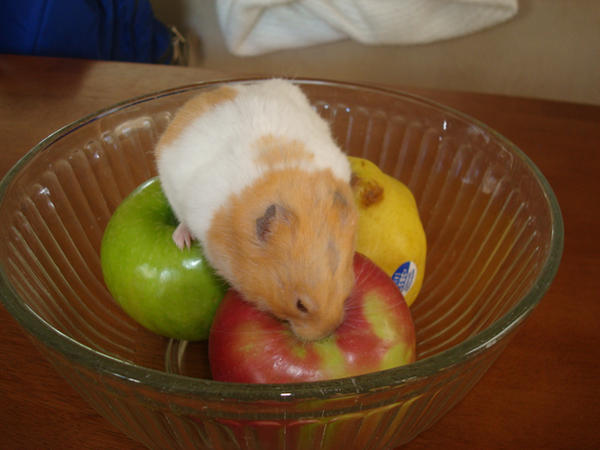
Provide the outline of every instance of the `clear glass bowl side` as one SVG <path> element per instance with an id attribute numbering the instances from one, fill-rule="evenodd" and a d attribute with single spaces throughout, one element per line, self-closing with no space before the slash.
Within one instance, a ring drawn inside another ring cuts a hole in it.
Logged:
<path id="1" fill-rule="evenodd" d="M 375 392 L 404 384 L 409 387 L 424 380 L 434 384 L 439 373 L 461 373 L 460 367 L 510 333 L 538 302 L 554 275 L 562 246 L 562 225 L 556 201 L 547 183 L 527 158 L 511 144 L 481 124 L 451 110 L 413 96 L 351 85 L 307 81 L 300 82 L 319 110 L 331 123 L 336 139 L 347 152 L 373 159 L 387 172 L 408 184 L 416 196 L 429 240 L 428 269 L 422 293 L 413 310 L 419 338 L 419 361 L 413 365 L 361 377 L 322 383 L 274 386 L 229 385 L 165 374 L 155 351 L 165 343 L 141 329 L 119 310 L 104 287 L 99 264 L 99 244 L 104 226 L 121 199 L 142 181 L 155 174 L 151 148 L 177 107 L 198 90 L 212 88 L 211 84 L 187 87 L 140 98 L 99 113 L 61 130 L 36 147 L 2 183 L 0 213 L 2 292 L 5 306 L 37 338 L 86 370 L 92 369 L 166 395 L 182 394 L 205 402 L 214 399 L 262 400 L 281 401 L 285 410 L 291 398 L 323 399 Z M 384 401 L 390 404 L 408 394 L 400 388 Z"/>

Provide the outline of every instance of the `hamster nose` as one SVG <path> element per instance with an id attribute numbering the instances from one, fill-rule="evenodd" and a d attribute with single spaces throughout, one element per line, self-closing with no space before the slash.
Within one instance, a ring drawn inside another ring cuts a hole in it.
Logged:
<path id="1" fill-rule="evenodd" d="M 309 322 L 297 323 L 290 322 L 292 330 L 298 338 L 308 341 L 314 341 L 326 338 L 334 332 L 342 322 L 342 320 L 316 325 Z"/>
<path id="2" fill-rule="evenodd" d="M 330 335 L 333 330 L 325 332 L 320 330 L 311 328 L 303 327 L 294 327 L 292 323 L 292 329 L 295 335 L 300 339 L 307 341 L 315 341 L 323 339 Z"/>

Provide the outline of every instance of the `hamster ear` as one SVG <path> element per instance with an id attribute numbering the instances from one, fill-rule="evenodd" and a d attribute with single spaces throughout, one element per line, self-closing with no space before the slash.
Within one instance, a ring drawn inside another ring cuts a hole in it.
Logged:
<path id="1" fill-rule="evenodd" d="M 281 205 L 277 204 L 271 204 L 266 209 L 263 215 L 256 220 L 256 234 L 260 242 L 266 242 L 270 235 L 274 233 L 279 224 L 284 223 L 290 223 L 293 216 L 293 213 Z"/>
<path id="2" fill-rule="evenodd" d="M 354 199 L 352 198 L 349 200 L 343 193 L 338 190 L 335 190 L 333 198 L 333 211 L 337 212 L 338 216 L 338 220 L 343 224 L 347 223 L 348 219 L 352 217 L 353 207 L 354 207 L 353 203 Z"/>
<path id="3" fill-rule="evenodd" d="M 344 195 L 338 190 L 337 189 L 334 193 L 334 197 L 333 202 L 334 206 L 336 206 L 342 209 L 344 209 L 348 208 L 348 203 Z"/>

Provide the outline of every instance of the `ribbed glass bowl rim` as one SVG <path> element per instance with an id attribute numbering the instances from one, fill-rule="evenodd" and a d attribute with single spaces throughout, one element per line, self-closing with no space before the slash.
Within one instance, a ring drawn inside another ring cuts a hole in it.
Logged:
<path id="1" fill-rule="evenodd" d="M 523 321 L 537 304 L 549 287 L 558 269 L 563 249 L 563 222 L 558 202 L 548 182 L 532 161 L 513 143 L 483 123 L 459 111 L 423 97 L 398 90 L 356 83 L 296 77 L 293 82 L 303 85 L 317 85 L 357 92 L 371 92 L 422 105 L 477 126 L 508 148 L 529 167 L 540 185 L 550 209 L 552 224 L 551 247 L 543 267 L 530 290 L 512 309 L 481 332 L 448 349 L 408 365 L 354 377 L 318 382 L 281 384 L 250 384 L 221 382 L 168 373 L 139 366 L 99 352 L 73 339 L 51 326 L 21 301 L 9 282 L 3 266 L 0 266 L 0 291 L 1 299 L 9 313 L 32 335 L 41 343 L 62 355 L 72 362 L 104 375 L 110 375 L 133 384 L 141 384 L 158 392 L 209 400 L 254 401 L 275 401 L 288 402 L 295 399 L 323 399 L 382 390 L 418 382 L 461 365 L 493 346 Z M 124 109 L 164 97 L 222 84 L 243 83 L 263 78 L 227 78 L 189 84 L 128 99 L 88 115 L 59 129 L 41 141 L 17 162 L 0 183 L 0 206 L 4 201 L 8 186 L 30 159 L 70 133 L 101 118 Z"/>

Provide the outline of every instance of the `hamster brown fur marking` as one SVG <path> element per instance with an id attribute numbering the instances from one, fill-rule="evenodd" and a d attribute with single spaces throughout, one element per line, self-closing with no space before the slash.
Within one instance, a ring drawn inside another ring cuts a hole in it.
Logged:
<path id="1" fill-rule="evenodd" d="M 348 160 L 333 140 L 328 125 L 312 107 L 301 89 L 286 80 L 267 80 L 258 82 L 233 84 L 204 92 L 181 107 L 159 141 L 156 151 L 157 166 L 163 190 L 180 224 L 172 237 L 180 249 L 189 246 L 192 238 L 199 240 L 210 263 L 246 300 L 288 322 L 297 336 L 309 340 L 321 338 L 331 333 L 344 319 L 344 304 L 354 285 L 353 260 L 357 219 L 357 212 L 350 186 L 351 169 Z"/>
<path id="2" fill-rule="evenodd" d="M 188 101 L 180 108 L 168 127 L 162 135 L 155 151 L 156 156 L 159 156 L 163 149 L 173 143 L 173 142 L 190 123 L 212 108 L 220 103 L 232 100 L 237 94 L 233 88 L 224 86 L 195 97 Z"/>

